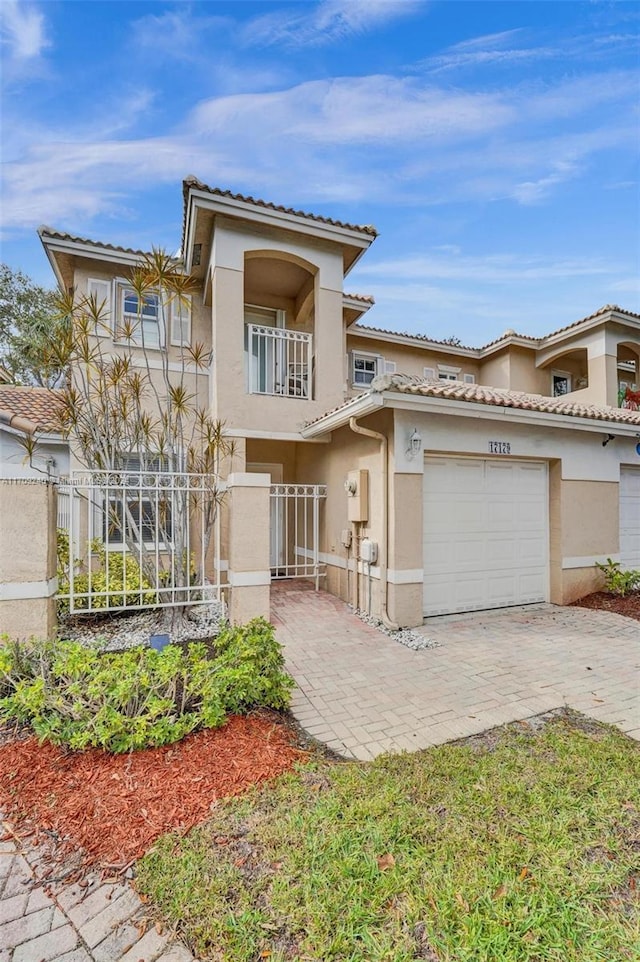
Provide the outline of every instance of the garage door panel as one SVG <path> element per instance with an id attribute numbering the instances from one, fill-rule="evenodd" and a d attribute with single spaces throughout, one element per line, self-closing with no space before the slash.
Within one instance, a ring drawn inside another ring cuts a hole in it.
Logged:
<path id="1" fill-rule="evenodd" d="M 620 481 L 620 557 L 622 566 L 627 569 L 640 569 L 640 467 L 630 466 L 621 466 Z"/>
<path id="2" fill-rule="evenodd" d="M 425 464 L 424 495 L 424 614 L 436 614 L 520 604 L 546 600 L 548 572 L 547 474 L 545 464 L 477 459 L 427 457 Z"/>

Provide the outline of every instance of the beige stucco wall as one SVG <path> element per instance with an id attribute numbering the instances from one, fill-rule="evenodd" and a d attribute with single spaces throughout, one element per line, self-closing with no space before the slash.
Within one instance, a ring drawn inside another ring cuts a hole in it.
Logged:
<path id="1" fill-rule="evenodd" d="M 237 430 L 281 434 L 296 433 L 304 423 L 342 402 L 345 388 L 342 359 L 345 353 L 342 314 L 342 258 L 338 246 L 320 245 L 311 238 L 304 240 L 292 238 L 287 234 L 272 236 L 261 234 L 258 238 L 236 226 L 223 223 L 216 225 L 213 248 L 212 314 L 214 366 L 212 395 L 215 414 L 222 419 L 230 432 Z M 303 318 L 298 326 L 306 329 L 309 317 L 313 319 L 313 389 L 311 398 L 287 397 L 248 393 L 244 343 L 245 334 L 244 305 L 247 298 L 253 303 L 287 310 L 288 326 L 296 327 L 295 318 Z M 299 304 L 291 304 L 284 298 L 245 286 L 245 269 L 257 249 L 302 260 L 314 276 L 312 312 L 304 296 Z"/>
<path id="2" fill-rule="evenodd" d="M 231 588 L 230 594 L 229 615 L 232 624 L 244 624 L 256 617 L 270 618 L 269 518 L 270 478 L 266 475 L 237 472 L 230 475 L 228 480 L 227 505 L 229 522 L 228 533 L 228 577 Z"/>
<path id="3" fill-rule="evenodd" d="M 7 633 L 11 638 L 24 639 L 29 637 L 50 638 L 55 630 L 56 554 L 56 518 L 57 502 L 56 485 L 50 482 L 31 480 L 0 480 L 0 633 Z"/>
<path id="4" fill-rule="evenodd" d="M 358 392 L 351 383 L 350 352 L 362 352 L 381 356 L 387 361 L 393 361 L 396 365 L 396 372 L 423 378 L 424 367 L 434 368 L 437 377 L 438 365 L 460 368 L 459 379 L 463 379 L 464 374 L 473 374 L 478 382 L 480 366 L 476 359 L 453 353 L 439 352 L 430 349 L 380 340 L 347 334 L 347 350 L 349 354 L 349 388 L 354 392 Z"/>

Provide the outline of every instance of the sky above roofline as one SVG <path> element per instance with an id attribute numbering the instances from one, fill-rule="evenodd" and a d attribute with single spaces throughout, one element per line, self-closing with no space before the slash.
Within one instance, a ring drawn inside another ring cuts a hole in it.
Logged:
<path id="1" fill-rule="evenodd" d="M 349 223 L 373 224 L 381 234 L 349 276 L 346 289 L 375 296 L 366 324 L 436 338 L 459 336 L 463 343 L 487 343 L 509 327 L 538 337 L 613 302 L 630 311 L 640 311 L 638 195 L 638 33 L 640 6 L 637 2 L 542 3 L 424 2 L 417 0 L 322 0 L 318 2 L 89 2 L 4 0 L 0 7 L 3 66 L 2 260 L 49 285 L 54 281 L 35 232 L 39 224 L 124 247 L 178 249 L 182 222 L 182 178 L 192 173 L 206 184 Z"/>

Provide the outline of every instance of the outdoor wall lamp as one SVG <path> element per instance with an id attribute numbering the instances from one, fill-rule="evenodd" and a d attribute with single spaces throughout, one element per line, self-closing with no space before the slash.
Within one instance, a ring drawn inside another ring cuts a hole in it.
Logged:
<path id="1" fill-rule="evenodd" d="M 608 434 L 604 440 L 602 442 L 602 447 L 606 447 L 609 442 L 615 439 L 615 436 L 611 434 Z"/>
<path id="2" fill-rule="evenodd" d="M 422 437 L 416 428 L 408 439 L 408 445 L 406 452 L 407 459 L 412 460 L 418 456 L 422 449 Z"/>

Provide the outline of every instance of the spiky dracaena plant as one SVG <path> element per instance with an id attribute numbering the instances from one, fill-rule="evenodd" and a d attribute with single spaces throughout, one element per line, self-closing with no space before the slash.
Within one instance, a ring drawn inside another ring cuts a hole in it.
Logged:
<path id="1" fill-rule="evenodd" d="M 132 270 L 126 285 L 137 295 L 138 315 L 119 320 L 115 331 L 104 304 L 92 296 L 79 296 L 73 291 L 59 298 L 59 310 L 66 320 L 59 337 L 49 348 L 50 361 L 66 373 L 59 404 L 59 424 L 79 458 L 89 470 L 117 471 L 123 467 L 123 454 L 133 452 L 140 457 L 141 471 L 153 472 L 161 461 L 172 470 L 203 475 L 199 492 L 173 490 L 166 511 L 160 503 L 155 518 L 158 540 L 172 548 L 170 561 L 159 565 L 155 547 L 145 547 L 139 517 L 134 517 L 128 505 L 119 504 L 117 511 L 125 511 L 124 537 L 141 558 L 145 576 L 154 587 L 170 585 L 178 590 L 171 595 L 177 602 L 186 601 L 187 593 L 178 589 L 188 587 L 192 575 L 187 528 L 189 515 L 201 511 L 200 527 L 205 537 L 201 558 L 206 558 L 214 522 L 223 495 L 218 482 L 220 460 L 233 454 L 231 444 L 223 435 L 222 424 L 208 415 L 205 373 L 210 361 L 210 353 L 201 342 L 179 348 L 179 361 L 168 355 L 170 310 L 173 304 L 185 305 L 196 284 L 165 251 L 155 249 Z M 142 311 L 146 299 L 157 297 L 160 350 L 146 342 Z M 112 523 L 122 528 L 119 516 Z"/>

